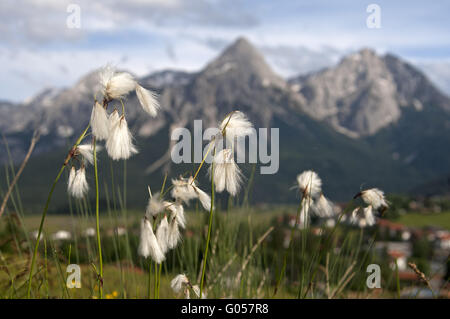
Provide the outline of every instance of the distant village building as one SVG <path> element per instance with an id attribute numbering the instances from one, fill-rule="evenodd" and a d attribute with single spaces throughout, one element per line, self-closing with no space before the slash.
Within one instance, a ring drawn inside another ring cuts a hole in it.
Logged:
<path id="1" fill-rule="evenodd" d="M 435 245 L 437 249 L 438 248 L 446 250 L 450 250 L 450 232 L 442 232 L 437 234 L 436 235 Z"/>
<path id="2" fill-rule="evenodd" d="M 385 219 L 379 219 L 378 221 L 378 225 L 380 234 L 382 234 L 391 238 L 398 238 L 404 241 L 407 241 L 411 239 L 411 231 L 405 226 L 401 224 L 395 223 Z"/>
<path id="3" fill-rule="evenodd" d="M 396 260 L 400 271 L 401 270 L 407 270 L 407 259 L 411 256 L 412 252 L 412 244 L 409 242 L 387 242 L 377 242 L 375 246 L 377 253 L 381 255 L 384 250 L 387 253 L 391 260 L 391 267 L 395 269 L 395 262 Z"/>

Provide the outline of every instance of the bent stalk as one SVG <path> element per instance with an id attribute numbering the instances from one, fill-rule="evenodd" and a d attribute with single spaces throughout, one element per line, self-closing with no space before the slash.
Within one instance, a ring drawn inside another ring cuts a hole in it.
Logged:
<path id="1" fill-rule="evenodd" d="M 76 142 L 70 151 L 65 160 L 51 187 L 42 215 L 39 228 L 37 237 L 33 253 L 28 281 L 27 297 L 29 300 L 31 293 L 31 289 L 33 273 L 34 266 L 36 261 L 36 257 L 39 244 L 44 223 L 45 219 L 53 193 L 60 178 L 63 172 L 69 161 L 72 157 L 75 149 L 81 142 L 85 136 L 90 126 L 88 125 Z"/>
<path id="2" fill-rule="evenodd" d="M 99 260 L 99 266 L 100 270 L 99 277 L 99 298 L 102 299 L 103 297 L 103 264 L 102 257 L 101 240 L 100 236 L 99 213 L 99 193 L 98 176 L 97 163 L 96 144 L 96 140 L 94 136 L 93 145 L 94 167 L 95 176 L 96 198 L 96 226 L 97 240 Z"/>
<path id="3" fill-rule="evenodd" d="M 203 288 L 207 259 L 209 246 L 211 234 L 212 225 L 214 208 L 214 173 L 211 173 L 211 204 L 209 220 L 208 232 L 206 246 L 203 261 L 201 280 L 200 287 L 200 300 L 202 297 Z M 214 162 L 212 162 L 211 167 L 211 172 L 214 172 Z"/>

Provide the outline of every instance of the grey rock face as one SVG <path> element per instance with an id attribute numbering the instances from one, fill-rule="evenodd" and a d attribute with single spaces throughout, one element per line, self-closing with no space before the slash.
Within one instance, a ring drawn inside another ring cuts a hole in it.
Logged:
<path id="1" fill-rule="evenodd" d="M 129 172 L 136 195 L 134 200 L 145 198 L 146 187 L 156 174 L 170 167 L 170 136 L 173 129 L 179 127 L 191 128 L 194 120 L 203 119 L 203 129 L 216 126 L 225 115 L 234 110 L 242 110 L 257 127 L 280 128 L 280 170 L 277 174 L 259 178 L 255 185 L 255 197 L 262 201 L 286 202 L 292 194 L 288 190 L 299 171 L 313 168 L 320 174 L 333 194 L 347 199 L 359 188 L 362 182 L 375 185 L 389 191 L 404 191 L 413 184 L 448 172 L 450 153 L 442 151 L 449 143 L 450 113 L 449 100 L 435 89 L 423 75 L 410 65 L 391 55 L 380 57 L 368 49 L 346 57 L 337 66 L 287 82 L 274 73 L 256 49 L 246 39 L 239 39 L 200 72 L 161 71 L 139 79 L 141 85 L 158 93 L 162 109 L 156 118 L 152 118 L 142 110 L 133 92 L 125 100 L 127 120 L 140 152 L 130 160 Z M 98 70 L 87 75 L 71 88 L 46 90 L 26 103 L 19 105 L 0 102 L 0 132 L 5 133 L 14 160 L 21 161 L 28 147 L 32 131 L 37 128 L 44 134 L 35 151 L 36 161 L 30 160 L 30 171 L 34 173 L 24 185 L 34 185 L 38 175 L 47 177 L 55 171 L 53 165 L 45 166 L 47 159 L 41 160 L 48 154 L 58 166 L 61 155 L 86 126 L 90 118 L 94 96 L 101 98 L 98 86 Z M 121 109 L 121 102 L 112 102 L 108 110 Z M 7 160 L 5 152 L 0 152 L 0 161 Z M 47 180 L 42 178 L 41 187 L 47 187 Z M 34 201 L 38 196 L 31 194 L 27 200 Z"/>
<path id="2" fill-rule="evenodd" d="M 365 49 L 344 58 L 337 66 L 291 80 L 289 84 L 271 70 L 260 53 L 245 38 L 239 38 L 219 56 L 198 73 L 189 73 L 178 71 L 161 71 L 139 79 L 140 84 L 159 93 L 162 110 L 156 119 L 148 117 L 141 109 L 134 92 L 125 101 L 127 118 L 133 133 L 140 137 L 147 138 L 156 134 L 163 128 L 190 125 L 194 119 L 204 119 L 204 126 L 215 126 L 224 115 L 235 109 L 244 111 L 258 127 L 269 127 L 274 115 L 281 117 L 287 123 L 296 123 L 295 116 L 307 114 L 314 119 L 326 122 L 339 132 L 355 138 L 376 134 L 380 129 L 396 123 L 402 115 L 402 108 L 411 107 L 419 111 L 431 103 L 450 111 L 450 101 L 430 84 L 426 77 L 410 65 L 391 55 L 380 57 L 370 50 Z M 38 146 L 37 152 L 64 145 L 68 138 L 72 138 L 85 127 L 89 120 L 94 96 L 99 96 L 98 70 L 88 74 L 72 87 L 65 89 L 47 89 L 23 105 L 0 103 L 0 130 L 11 138 L 19 156 L 29 141 L 22 141 L 24 136 L 29 136 L 38 127 L 47 138 L 45 146 Z M 121 109 L 121 105 L 116 101 L 110 105 L 110 109 L 116 108 Z"/>
<path id="3" fill-rule="evenodd" d="M 306 106 L 303 110 L 316 119 L 326 121 L 339 131 L 353 137 L 373 135 L 386 126 L 396 123 L 401 116 L 403 107 L 414 107 L 419 110 L 422 106 L 432 102 L 439 104 L 443 108 L 448 109 L 448 100 L 437 91 L 424 75 L 410 65 L 391 55 L 383 57 L 377 56 L 373 50 L 364 49 L 346 57 L 336 66 L 308 76 L 291 80 L 292 87 L 304 97 Z"/>

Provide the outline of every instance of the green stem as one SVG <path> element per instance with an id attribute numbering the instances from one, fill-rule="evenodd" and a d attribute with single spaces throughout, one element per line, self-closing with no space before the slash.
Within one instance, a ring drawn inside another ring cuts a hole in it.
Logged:
<path id="1" fill-rule="evenodd" d="M 166 186 L 167 175 L 168 175 L 166 172 L 164 178 L 160 193 L 162 198 L 162 194 L 164 194 L 165 184 Z"/>
<path id="2" fill-rule="evenodd" d="M 99 211 L 99 189 L 98 176 L 97 163 L 96 144 L 96 140 L 94 137 L 93 144 L 94 167 L 95 176 L 96 198 L 96 226 L 97 240 L 99 260 L 100 275 L 99 280 L 99 298 L 102 299 L 103 297 L 103 262 L 102 258 L 101 239 L 100 234 Z"/>
<path id="3" fill-rule="evenodd" d="M 126 210 L 127 204 L 127 161 L 125 158 L 124 163 L 124 170 L 123 185 L 124 183 L 123 190 L 123 209 Z"/>
<path id="4" fill-rule="evenodd" d="M 50 202 L 53 193 L 57 183 L 60 177 L 64 170 L 65 166 L 66 165 L 63 165 L 60 170 L 56 178 L 53 183 L 42 215 L 39 228 L 38 234 L 35 245 L 34 249 L 31 263 L 29 276 L 28 283 L 27 298 L 30 298 L 31 291 L 32 277 L 33 270 L 36 258 L 36 256 L 41 236 L 43 226 L 46 215 Z"/>
<path id="5" fill-rule="evenodd" d="M 39 244 L 44 223 L 45 219 L 53 193 L 60 178 L 64 170 L 70 159 L 74 155 L 71 155 L 72 151 L 79 145 L 89 129 L 90 125 L 88 125 L 76 142 L 69 153 L 64 162 L 52 185 L 43 211 L 38 232 L 37 238 L 34 249 L 31 263 L 30 267 L 30 271 L 28 280 L 27 297 L 29 299 L 31 294 L 31 290 L 33 273 L 34 266 L 36 261 L 36 257 Z"/>
<path id="6" fill-rule="evenodd" d="M 157 264 L 158 265 L 155 261 L 155 275 L 154 292 L 154 299 L 157 299 L 157 294 L 158 278 L 158 271 L 157 266 L 158 268 Z"/>
<path id="7" fill-rule="evenodd" d="M 399 269 L 398 265 L 397 260 L 395 260 L 396 274 L 396 282 L 397 294 L 397 298 L 400 299 L 401 295 L 400 283 L 399 274 Z"/>
<path id="8" fill-rule="evenodd" d="M 151 297 L 151 279 L 152 267 L 153 263 L 151 261 L 149 264 L 148 282 L 148 299 L 152 298 Z"/>
<path id="9" fill-rule="evenodd" d="M 45 282 L 46 292 L 47 300 L 49 297 L 49 293 L 48 276 L 48 269 L 47 252 L 47 247 L 46 238 L 44 238 L 44 249 L 45 267 Z"/>
<path id="10" fill-rule="evenodd" d="M 206 246 L 203 261 L 202 273 L 201 277 L 200 290 L 200 300 L 202 297 L 203 287 L 205 274 L 207 259 L 211 233 L 213 219 L 214 207 L 214 162 L 212 162 L 211 167 L 211 204 L 209 220 L 208 232 Z M 215 150 L 214 148 L 214 152 L 215 154 Z"/>
<path id="11" fill-rule="evenodd" d="M 157 289 L 157 299 L 159 299 L 160 295 L 160 290 L 161 276 L 162 268 L 162 264 L 163 263 L 159 264 L 158 280 Z"/>
<path id="12" fill-rule="evenodd" d="M 191 183 L 192 184 L 194 183 L 197 177 L 199 172 L 203 165 L 211 149 L 211 147 L 213 142 L 212 140 L 208 147 L 207 151 L 202 160 L 193 177 L 193 179 Z M 214 156 L 215 154 L 215 147 L 214 149 Z"/>

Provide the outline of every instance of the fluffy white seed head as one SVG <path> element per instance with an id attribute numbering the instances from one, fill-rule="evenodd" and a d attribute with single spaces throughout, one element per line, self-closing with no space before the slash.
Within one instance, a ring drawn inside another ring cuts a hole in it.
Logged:
<path id="1" fill-rule="evenodd" d="M 332 217 L 334 216 L 334 212 L 332 203 L 322 194 L 321 194 L 318 199 L 315 200 L 311 208 L 314 213 L 319 217 L 324 218 L 328 217 Z"/>
<path id="2" fill-rule="evenodd" d="M 360 207 L 356 207 L 352 212 L 349 221 L 349 223 L 353 225 L 357 225 L 360 218 L 361 214 L 363 214 L 363 209 Z"/>
<path id="3" fill-rule="evenodd" d="M 210 167 L 210 173 L 214 174 L 213 177 L 216 191 L 220 193 L 221 192 L 226 189 L 228 193 L 234 196 L 238 193 L 242 179 L 242 174 L 238 166 L 234 161 L 233 154 L 231 149 L 223 149 L 218 153 L 214 156 L 213 163 Z M 213 172 L 211 172 L 211 167 L 213 167 Z"/>
<path id="4" fill-rule="evenodd" d="M 114 109 L 114 111 L 109 115 L 108 120 L 108 130 L 112 130 L 110 129 L 115 126 L 119 121 L 120 120 L 120 116 L 117 110 L 118 109 Z M 109 137 L 109 132 L 108 135 Z"/>
<path id="5" fill-rule="evenodd" d="M 110 129 L 110 133 L 106 143 L 106 147 L 108 154 L 113 160 L 128 159 L 134 154 L 138 153 L 137 149 L 133 144 L 132 135 L 128 127 L 127 122 L 124 116 L 123 116 L 117 121 L 112 120 L 115 122 Z"/>
<path id="6" fill-rule="evenodd" d="M 165 209 L 169 210 L 171 213 L 172 218 L 176 218 L 177 221 L 180 227 L 184 229 L 186 225 L 186 221 L 184 212 L 184 208 L 182 204 L 178 202 L 173 203 L 165 201 L 164 203 Z"/>
<path id="7" fill-rule="evenodd" d="M 136 94 L 140 103 L 142 107 L 147 113 L 153 117 L 156 117 L 157 113 L 160 108 L 159 102 L 158 102 L 156 94 L 148 90 L 137 84 L 136 85 Z"/>
<path id="8" fill-rule="evenodd" d="M 179 293 L 189 284 L 189 280 L 185 274 L 178 274 L 171 282 L 171 287 L 175 293 Z"/>
<path id="9" fill-rule="evenodd" d="M 69 176 L 68 179 L 68 191 L 70 195 L 72 191 L 71 192 L 72 185 L 76 175 L 76 170 L 74 166 L 72 166 L 70 170 Z"/>
<path id="10" fill-rule="evenodd" d="M 193 180 L 193 177 L 185 178 L 181 177 L 178 179 L 172 179 L 173 187 L 170 195 L 178 201 L 186 202 L 184 203 L 188 204 L 191 199 L 199 199 L 202 205 L 205 210 L 210 210 L 211 200 L 208 194 L 203 191 L 197 186 L 197 182 Z"/>
<path id="11" fill-rule="evenodd" d="M 70 195 L 76 198 L 81 199 L 87 194 L 89 187 L 87 182 L 86 175 L 85 167 L 81 167 L 81 168 L 77 170 L 75 174 L 73 173 L 75 169 L 76 168 L 72 167 L 69 177 L 68 191 Z"/>
<path id="12" fill-rule="evenodd" d="M 97 140 L 106 140 L 109 135 L 109 122 L 107 113 L 105 109 L 101 104 L 96 101 L 93 107 L 91 115 L 90 123 L 92 131 L 93 136 L 95 136 Z"/>
<path id="13" fill-rule="evenodd" d="M 192 183 L 193 179 L 192 177 L 188 178 L 185 178 L 181 177 L 178 179 L 172 179 L 173 188 L 172 188 L 171 192 L 171 196 L 177 200 L 177 201 L 181 201 L 186 203 L 187 205 L 191 199 L 195 199 L 198 196 L 193 186 L 197 183 L 196 182 Z"/>
<path id="14" fill-rule="evenodd" d="M 140 241 L 138 249 L 138 254 L 146 258 L 150 256 L 152 260 L 159 264 L 164 261 L 165 257 L 159 245 L 156 237 L 153 232 L 152 226 L 147 218 L 144 218 L 141 223 L 141 228 Z"/>
<path id="15" fill-rule="evenodd" d="M 369 206 L 362 208 L 364 207 L 358 207 L 353 210 L 349 221 L 351 223 L 349 224 L 357 225 L 360 227 L 372 226 L 376 224 L 376 219 L 373 208 L 370 204 Z"/>
<path id="16" fill-rule="evenodd" d="M 102 92 L 104 96 L 107 100 L 119 99 L 125 97 L 130 91 L 134 90 L 136 86 L 136 82 L 131 74 L 124 72 L 117 73 L 112 67 L 108 66 L 101 71 L 100 76 L 100 82 L 102 86 Z"/>
<path id="17" fill-rule="evenodd" d="M 310 219 L 310 215 L 311 207 L 313 203 L 311 199 L 309 198 L 304 198 L 302 202 L 302 205 L 300 213 L 299 227 L 302 229 L 304 229 L 308 227 Z"/>
<path id="18" fill-rule="evenodd" d="M 372 206 L 370 204 L 369 206 L 364 208 L 364 218 L 367 226 L 372 226 L 376 224 L 376 220 L 374 215 Z"/>
<path id="19" fill-rule="evenodd" d="M 77 146 L 76 152 L 77 156 L 78 154 L 82 156 L 83 157 L 83 161 L 86 165 L 88 163 L 93 164 L 94 160 L 93 151 L 93 144 L 83 144 Z M 102 147 L 100 145 L 96 145 L 96 152 L 97 152 L 101 151 Z"/>
<path id="20" fill-rule="evenodd" d="M 234 141 L 236 137 L 241 137 L 251 135 L 253 132 L 253 126 L 251 122 L 247 118 L 244 113 L 239 111 L 235 111 L 230 114 L 220 123 L 219 127 L 222 132 L 226 138 L 232 142 Z"/>
<path id="21" fill-rule="evenodd" d="M 164 211 L 166 205 L 164 203 L 161 198 L 160 193 L 157 193 L 150 197 L 146 209 L 146 215 L 148 219 L 152 216 L 156 216 L 160 213 Z"/>
<path id="22" fill-rule="evenodd" d="M 377 210 L 381 208 L 387 208 L 388 204 L 384 196 L 384 192 L 376 188 L 372 188 L 372 189 L 365 190 L 360 193 L 361 197 L 363 200 L 367 205 L 371 205 L 375 210 Z"/>
<path id="23" fill-rule="evenodd" d="M 167 245 L 169 249 L 173 249 L 177 246 L 181 239 L 181 234 L 180 234 L 178 222 L 176 218 L 173 218 L 170 223 L 169 226 Z"/>
<path id="24" fill-rule="evenodd" d="M 194 285 L 193 284 L 192 289 L 194 293 L 197 297 L 198 298 L 200 298 L 200 287 L 198 285 Z M 207 295 L 205 291 L 203 289 L 202 294 L 202 298 L 200 299 L 207 299 Z"/>
<path id="25" fill-rule="evenodd" d="M 318 175 L 318 174 L 311 170 L 308 170 L 303 172 L 297 176 L 297 181 L 300 192 L 304 195 L 302 196 L 315 198 L 317 197 L 321 194 L 321 190 L 322 182 Z"/>
<path id="26" fill-rule="evenodd" d="M 211 199 L 209 195 L 196 186 L 193 186 L 194 189 L 197 194 L 199 200 L 205 210 L 209 211 L 211 207 Z"/>
<path id="27" fill-rule="evenodd" d="M 168 221 L 166 216 L 164 216 L 164 217 L 161 221 L 156 231 L 156 237 L 159 245 L 164 255 L 168 250 L 168 240 L 169 226 Z"/>

